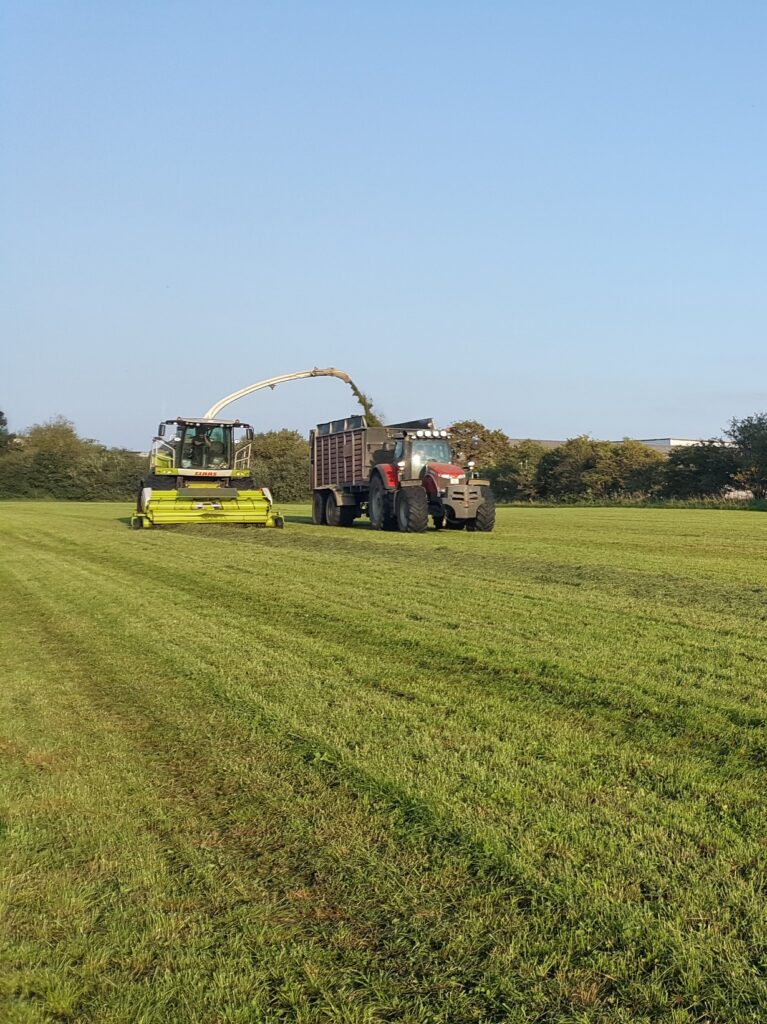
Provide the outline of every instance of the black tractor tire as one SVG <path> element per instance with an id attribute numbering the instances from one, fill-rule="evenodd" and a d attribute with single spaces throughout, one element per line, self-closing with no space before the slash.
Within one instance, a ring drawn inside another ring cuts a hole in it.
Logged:
<path id="1" fill-rule="evenodd" d="M 428 525 L 428 495 L 422 487 L 413 487 L 403 488 L 397 495 L 397 519 L 398 527 L 401 532 L 424 532 Z"/>
<path id="2" fill-rule="evenodd" d="M 314 490 L 312 500 L 312 522 L 316 525 L 326 525 L 327 521 L 325 515 L 325 495 L 324 491 Z"/>
<path id="3" fill-rule="evenodd" d="M 371 479 L 368 500 L 368 515 L 370 520 L 371 528 L 375 530 L 391 530 L 396 529 L 397 522 L 395 517 L 389 514 L 388 509 L 389 502 L 386 488 L 378 473 Z"/>
<path id="4" fill-rule="evenodd" d="M 466 524 L 466 520 L 458 519 L 446 519 L 446 525 L 449 530 L 463 530 Z"/>
<path id="5" fill-rule="evenodd" d="M 477 532 L 490 532 L 494 529 L 496 517 L 496 510 L 495 497 L 491 488 L 487 486 L 481 486 L 481 492 L 483 499 L 477 510 L 477 515 L 468 528 Z"/>
<path id="6" fill-rule="evenodd" d="M 444 515 L 440 515 L 438 516 L 434 516 L 432 517 L 434 529 L 437 530 L 442 530 L 445 525 L 446 519 Z"/>
<path id="7" fill-rule="evenodd" d="M 256 489 L 254 479 L 245 477 L 247 478 L 232 478 L 231 485 L 239 491 L 251 491 Z"/>

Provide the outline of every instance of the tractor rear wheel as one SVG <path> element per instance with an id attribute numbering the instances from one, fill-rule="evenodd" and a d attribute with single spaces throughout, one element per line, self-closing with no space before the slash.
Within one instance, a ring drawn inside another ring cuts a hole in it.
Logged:
<path id="1" fill-rule="evenodd" d="M 492 489 L 486 485 L 480 488 L 483 499 L 477 510 L 477 514 L 475 519 L 468 529 L 479 532 L 491 532 L 494 528 L 496 516 L 496 509 L 495 498 Z"/>
<path id="2" fill-rule="evenodd" d="M 397 519 L 398 527 L 401 532 L 424 532 L 428 525 L 428 496 L 421 486 L 404 488 L 397 494 Z"/>
<path id="3" fill-rule="evenodd" d="M 388 509 L 388 497 L 386 489 L 380 477 L 377 473 L 371 480 L 368 499 L 368 514 L 372 530 L 391 530 L 396 528 L 396 518 L 390 515 Z"/>
<path id="4" fill-rule="evenodd" d="M 321 491 L 316 490 L 313 492 L 312 505 L 312 522 L 316 525 L 326 525 L 325 510 L 325 494 Z"/>

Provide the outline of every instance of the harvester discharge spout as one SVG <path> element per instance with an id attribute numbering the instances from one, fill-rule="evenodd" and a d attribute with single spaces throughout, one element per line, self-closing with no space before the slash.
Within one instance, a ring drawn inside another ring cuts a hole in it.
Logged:
<path id="1" fill-rule="evenodd" d="M 225 397 L 213 405 L 205 414 L 205 418 L 215 418 L 227 405 L 261 389 L 266 388 L 274 389 L 277 385 L 294 380 L 313 377 L 328 376 L 335 377 L 350 385 L 352 389 L 356 390 L 352 380 L 348 374 L 335 368 L 315 368 L 309 370 L 301 371 L 269 378 L 243 388 Z"/>

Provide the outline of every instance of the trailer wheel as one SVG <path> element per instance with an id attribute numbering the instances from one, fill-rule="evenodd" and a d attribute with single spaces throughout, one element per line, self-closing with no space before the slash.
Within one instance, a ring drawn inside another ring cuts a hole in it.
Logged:
<path id="1" fill-rule="evenodd" d="M 356 518 L 358 517 L 359 511 L 358 506 L 343 506 L 339 508 L 340 527 L 352 527 Z"/>
<path id="2" fill-rule="evenodd" d="M 375 530 L 390 530 L 396 528 L 396 519 L 389 514 L 387 508 L 387 494 L 386 489 L 380 477 L 376 473 L 371 480 L 368 501 L 368 515 L 370 520 L 371 528 Z"/>
<path id="3" fill-rule="evenodd" d="M 494 494 L 491 488 L 486 486 L 481 486 L 481 492 L 483 499 L 477 510 L 477 514 L 475 520 L 467 527 L 471 530 L 479 532 L 491 532 L 494 528 L 496 516 L 496 507 Z"/>
<path id="4" fill-rule="evenodd" d="M 397 495 L 397 519 L 398 527 L 401 532 L 424 532 L 428 525 L 428 497 L 425 490 L 421 486 L 402 489 Z"/>
<path id="5" fill-rule="evenodd" d="M 312 505 L 312 522 L 316 525 L 326 525 L 325 510 L 325 496 L 323 492 L 317 490 L 313 492 Z"/>
<path id="6" fill-rule="evenodd" d="M 335 496 L 332 491 L 327 491 L 325 499 L 324 518 L 327 525 L 336 527 L 341 525 L 341 518 L 342 507 L 336 504 Z"/>

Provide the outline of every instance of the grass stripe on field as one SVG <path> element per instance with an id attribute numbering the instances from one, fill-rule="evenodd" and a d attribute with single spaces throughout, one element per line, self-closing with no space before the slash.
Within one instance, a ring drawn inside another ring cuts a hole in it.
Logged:
<path id="1" fill-rule="evenodd" d="M 0 696 L 0 1021 L 17 1022 L 484 1022 L 743 1022 L 767 1019 L 767 969 L 765 768 L 767 764 L 767 521 L 759 513 L 633 509 L 502 509 L 497 533 L 409 536 L 311 527 L 298 508 L 284 532 L 207 527 L 130 532 L 117 505 L 7 503 L 0 506 L 0 596 L 4 676 Z"/>

